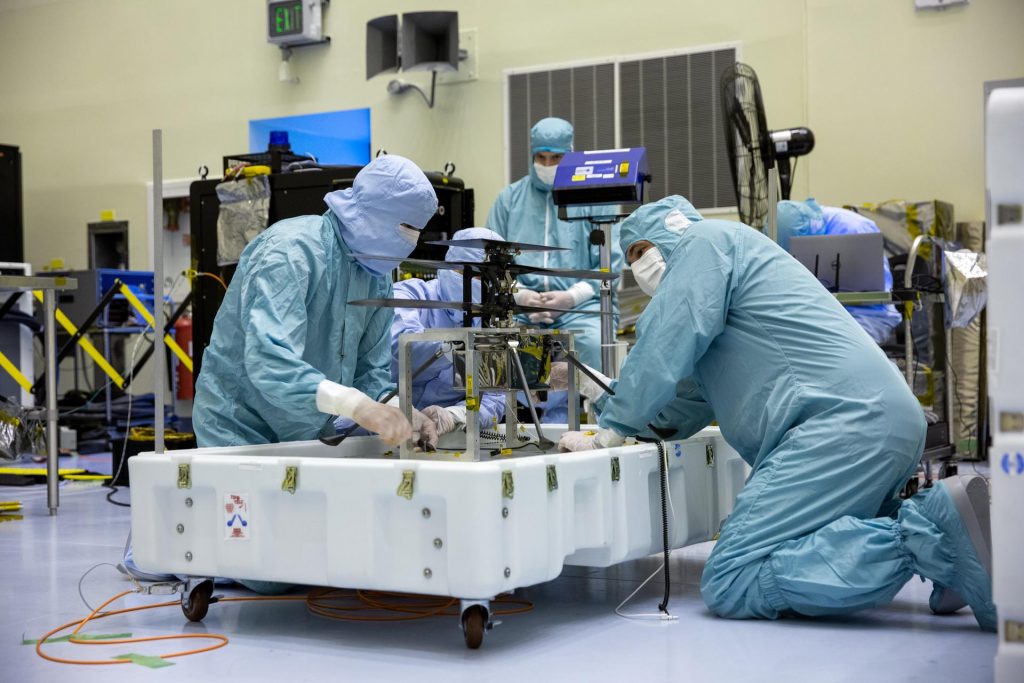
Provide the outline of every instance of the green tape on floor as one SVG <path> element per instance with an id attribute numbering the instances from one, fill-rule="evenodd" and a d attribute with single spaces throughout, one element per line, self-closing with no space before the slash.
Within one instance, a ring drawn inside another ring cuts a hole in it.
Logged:
<path id="1" fill-rule="evenodd" d="M 120 633 L 116 634 L 79 634 L 75 636 L 70 635 L 53 638 L 48 639 L 45 644 L 67 642 L 73 637 L 79 640 L 105 640 L 124 639 L 133 637 L 131 633 Z M 27 639 L 23 637 L 23 645 L 34 645 L 40 641 L 37 639 Z"/>
<path id="2" fill-rule="evenodd" d="M 106 640 L 125 639 L 133 637 L 131 633 L 121 633 L 117 634 L 78 634 L 75 639 L 82 640 Z"/>
<path id="3" fill-rule="evenodd" d="M 175 665 L 174 663 L 163 659 L 157 656 L 149 656 L 132 653 L 115 656 L 114 659 L 125 660 L 129 660 L 136 664 L 151 668 L 161 668 Z"/>

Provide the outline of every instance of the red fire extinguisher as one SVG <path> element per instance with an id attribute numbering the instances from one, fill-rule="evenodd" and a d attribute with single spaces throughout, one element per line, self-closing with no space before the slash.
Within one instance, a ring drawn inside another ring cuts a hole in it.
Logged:
<path id="1" fill-rule="evenodd" d="M 174 326 L 176 342 L 185 350 L 189 357 L 193 358 L 192 319 L 188 314 L 183 314 L 176 322 Z M 194 394 L 193 373 L 182 363 L 178 361 L 176 370 L 177 376 L 177 399 L 182 400 L 194 400 Z"/>

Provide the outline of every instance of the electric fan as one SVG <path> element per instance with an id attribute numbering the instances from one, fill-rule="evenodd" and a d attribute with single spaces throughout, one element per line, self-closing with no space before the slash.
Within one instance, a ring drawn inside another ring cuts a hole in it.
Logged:
<path id="1" fill-rule="evenodd" d="M 802 127 L 772 131 L 768 129 L 761 92 L 756 73 L 750 66 L 738 62 L 723 73 L 720 83 L 723 123 L 731 170 L 736 190 L 737 204 L 741 221 L 753 227 L 764 230 L 769 206 L 767 171 L 774 165 L 778 167 L 780 190 L 783 199 L 789 199 L 795 162 L 790 160 L 811 152 L 814 146 L 814 135 L 809 129 Z"/>

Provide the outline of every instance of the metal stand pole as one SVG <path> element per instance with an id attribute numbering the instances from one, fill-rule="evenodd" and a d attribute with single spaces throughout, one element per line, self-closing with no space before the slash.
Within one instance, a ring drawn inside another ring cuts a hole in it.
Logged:
<path id="1" fill-rule="evenodd" d="M 614 320 L 612 314 L 612 281 L 602 280 L 600 286 L 601 334 L 601 348 L 602 372 L 609 377 L 618 378 L 618 370 L 615 360 L 615 337 Z M 600 248 L 600 267 L 603 272 L 611 272 L 611 255 L 612 223 L 604 222 L 601 226 L 603 236 Z"/>
<path id="2" fill-rule="evenodd" d="M 948 442 L 953 446 L 951 457 L 955 459 L 959 453 L 957 441 L 957 434 L 954 427 L 954 400 L 953 393 L 955 389 L 953 378 L 952 331 L 948 326 L 945 330 L 944 368 L 945 406 Z"/>
<path id="3" fill-rule="evenodd" d="M 777 213 L 778 191 L 779 181 L 777 168 L 773 165 L 768 172 L 768 192 L 767 235 L 772 241 L 777 243 L 778 239 L 777 224 Z"/>
<path id="4" fill-rule="evenodd" d="M 47 459 L 47 499 L 50 516 L 56 516 L 59 503 L 58 480 L 58 419 L 57 398 L 55 292 L 52 288 L 45 288 L 43 292 L 44 320 L 44 351 L 46 362 Z"/>
<path id="5" fill-rule="evenodd" d="M 162 231 L 163 216 L 162 177 L 162 131 L 156 128 L 153 132 L 153 216 L 154 272 L 154 394 L 154 420 L 155 436 L 154 451 L 161 454 L 164 450 L 164 405 L 166 362 L 164 340 L 164 298 L 163 240 Z M 126 425 L 126 432 L 130 429 L 130 425 Z"/>

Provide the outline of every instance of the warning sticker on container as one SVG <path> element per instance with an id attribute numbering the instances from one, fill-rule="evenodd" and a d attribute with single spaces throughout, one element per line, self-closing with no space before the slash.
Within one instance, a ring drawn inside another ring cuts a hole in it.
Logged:
<path id="1" fill-rule="evenodd" d="M 225 494 L 224 501 L 225 539 L 234 540 L 248 540 L 251 534 L 250 519 L 250 510 L 247 493 L 241 494 Z"/>

